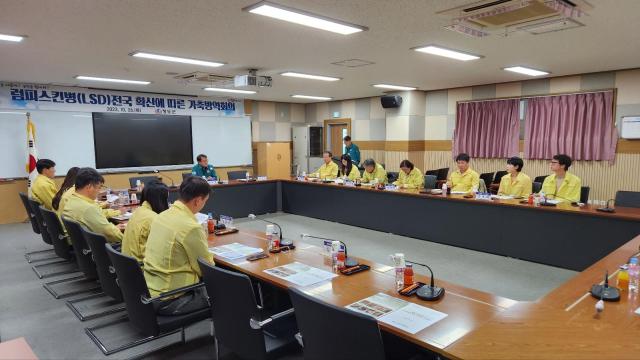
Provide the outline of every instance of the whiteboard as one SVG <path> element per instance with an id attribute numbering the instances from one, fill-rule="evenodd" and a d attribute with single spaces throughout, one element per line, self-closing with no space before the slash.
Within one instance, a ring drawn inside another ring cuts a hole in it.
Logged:
<path id="1" fill-rule="evenodd" d="M 621 138 L 626 139 L 640 139 L 640 116 L 626 116 L 622 117 L 621 134 Z"/>
<path id="2" fill-rule="evenodd" d="M 92 118 L 92 113 L 55 111 L 31 111 L 32 119 L 36 129 L 36 146 L 39 158 L 49 158 L 56 162 L 57 175 L 63 176 L 71 166 L 95 167 L 95 157 Z M 251 126 L 249 117 L 218 117 L 192 116 L 193 163 L 197 154 L 203 153 L 208 155 L 209 163 L 216 167 L 225 166 L 247 165 L 252 163 L 251 138 Z M 0 109 L 0 178 L 27 177 L 25 166 L 27 157 L 26 118 L 24 110 Z"/>

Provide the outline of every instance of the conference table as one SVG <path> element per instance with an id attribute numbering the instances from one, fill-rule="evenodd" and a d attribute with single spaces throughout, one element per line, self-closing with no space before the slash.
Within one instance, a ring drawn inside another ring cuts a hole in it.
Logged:
<path id="1" fill-rule="evenodd" d="M 466 199 L 459 195 L 448 196 L 423 194 L 416 190 L 401 189 L 394 191 L 294 180 L 267 180 L 250 182 L 235 181 L 228 184 L 212 185 L 213 193 L 202 212 L 235 217 L 246 217 L 249 213 L 258 214 L 274 213 L 280 211 L 439 243 L 578 271 L 582 271 L 640 233 L 640 209 L 617 207 L 615 213 L 598 212 L 595 206 L 576 207 L 564 202 L 553 207 L 520 204 L 520 200 L 484 200 Z M 177 192 L 171 191 L 170 200 L 177 199 Z"/>
<path id="2" fill-rule="evenodd" d="M 365 222 L 369 228 L 505 255 L 505 250 L 522 258 L 580 271 L 576 276 L 536 301 L 520 302 L 436 279 L 436 285 L 446 288 L 445 296 L 434 303 L 401 296 L 395 291 L 395 274 L 390 266 L 359 259 L 360 263 L 371 266 L 370 270 L 349 276 L 343 275 L 301 289 L 329 304 L 344 306 L 378 293 L 383 293 L 445 313 L 448 317 L 414 334 L 380 322 L 381 329 L 417 345 L 451 359 L 540 359 L 544 358 L 597 359 L 636 359 L 640 357 L 640 317 L 636 311 L 640 306 L 640 295 L 623 291 L 621 302 L 606 303 L 604 312 L 597 314 L 594 308 L 596 300 L 587 293 L 591 285 L 601 282 L 607 271 L 614 286 L 618 267 L 640 252 L 640 209 L 618 207 L 615 213 L 603 213 L 590 206 L 574 207 L 568 204 L 551 207 L 538 207 L 511 200 L 494 201 L 467 199 L 457 196 L 427 195 L 414 190 L 387 191 L 290 180 L 269 180 L 256 182 L 236 182 L 212 186 L 213 192 L 206 208 L 217 213 L 236 217 L 281 211 L 359 226 Z M 215 257 L 216 262 L 285 290 L 295 285 L 265 272 L 263 270 L 295 262 L 330 271 L 330 261 L 320 247 L 298 242 L 296 249 L 253 262 Z M 261 233 L 243 230 L 235 234 L 208 237 L 210 247 L 236 243 L 266 249 L 266 237 Z M 537 258 L 515 250 L 518 246 L 539 251 Z M 541 228 L 517 227 L 510 223 L 536 225 Z M 429 278 L 417 274 L 416 281 L 428 283 Z M 527 244 L 519 239 L 535 240 L 541 246 Z M 465 242 L 459 238 L 471 235 L 476 242 Z M 513 240 L 512 246 L 494 245 Z"/>

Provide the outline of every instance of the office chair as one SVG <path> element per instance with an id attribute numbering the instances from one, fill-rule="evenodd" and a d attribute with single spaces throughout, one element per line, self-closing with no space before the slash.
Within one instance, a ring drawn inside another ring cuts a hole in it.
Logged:
<path id="1" fill-rule="evenodd" d="M 184 315 L 165 316 L 156 314 L 156 305 L 166 299 L 205 286 L 201 283 L 176 289 L 152 298 L 149 293 L 142 269 L 136 259 L 125 255 L 114 249 L 109 243 L 105 245 L 107 254 L 113 265 L 126 307 L 128 316 L 117 319 L 113 321 L 91 327 L 85 328 L 86 333 L 105 355 L 110 355 L 161 338 L 174 334 L 181 333 L 180 343 L 186 343 L 184 328 L 210 318 L 210 309 L 206 308 Z M 141 338 L 119 346 L 109 350 L 97 335 L 96 331 L 107 327 L 129 321 L 137 331 Z M 160 349 L 155 349 L 136 356 L 142 357 Z M 177 343 L 170 343 L 160 348 L 171 346 Z"/>
<path id="2" fill-rule="evenodd" d="M 245 179 L 246 177 L 246 171 L 231 171 L 227 172 L 228 179 L 229 181 L 236 180 Z"/>
<path id="3" fill-rule="evenodd" d="M 50 248 L 50 245 L 41 234 L 41 226 L 36 217 L 36 215 L 30 203 L 30 200 L 26 194 L 20 192 L 19 195 L 29 219 L 33 230 L 35 234 L 40 235 L 45 243 L 49 246 L 49 248 L 42 250 L 34 251 L 25 253 L 25 257 L 28 263 L 51 260 L 57 259 L 54 253 L 54 249 Z M 44 257 L 38 257 L 35 255 L 41 255 Z M 38 206 L 40 205 L 38 202 Z"/>
<path id="4" fill-rule="evenodd" d="M 542 183 L 538 182 L 533 182 L 532 185 L 532 193 L 539 193 L 541 191 L 542 187 Z"/>
<path id="5" fill-rule="evenodd" d="M 282 351 L 296 342 L 294 335 L 298 332 L 292 309 L 273 315 L 267 319 L 263 319 L 262 304 L 257 304 L 251 280 L 247 275 L 221 269 L 199 259 L 199 264 L 208 295 L 212 301 L 211 311 L 212 319 L 215 325 L 215 359 L 219 359 L 219 344 L 223 345 L 243 359 L 265 360 Z"/>
<path id="6" fill-rule="evenodd" d="M 399 172 L 387 172 L 388 181 L 389 185 L 398 180 L 399 176 Z"/>
<path id="7" fill-rule="evenodd" d="M 495 184 L 499 184 L 501 181 L 502 177 L 508 173 L 507 171 L 497 171 L 495 174 L 494 178 L 492 183 Z"/>
<path id="8" fill-rule="evenodd" d="M 157 176 L 140 176 L 136 177 L 131 177 L 129 178 L 130 188 L 132 189 L 136 187 L 136 184 L 139 179 L 141 183 L 145 185 L 149 182 L 152 181 L 158 181 L 161 179 Z"/>
<path id="9" fill-rule="evenodd" d="M 438 176 L 437 180 L 440 181 L 446 181 L 448 176 L 449 170 L 448 166 L 447 168 L 444 168 L 438 169 Z"/>
<path id="10" fill-rule="evenodd" d="M 425 172 L 425 175 L 431 175 L 436 176 L 436 180 L 437 180 L 438 172 L 440 170 L 435 169 L 437 170 L 429 170 Z"/>
<path id="11" fill-rule="evenodd" d="M 484 173 L 480 174 L 479 178 L 483 180 L 484 180 L 485 186 L 485 188 L 487 188 L 492 184 L 494 177 L 494 173 L 492 172 L 488 172 L 490 173 Z"/>
<path id="12" fill-rule="evenodd" d="M 192 176 L 193 176 L 192 172 L 186 172 L 182 173 L 182 180 L 184 181 L 187 177 Z"/>
<path id="13" fill-rule="evenodd" d="M 542 175 L 544 176 L 539 176 L 535 177 L 533 182 L 538 182 L 542 184 L 548 175 Z"/>
<path id="14" fill-rule="evenodd" d="M 640 208 L 640 192 L 628 191 L 617 191 L 615 198 L 615 206 L 626 207 Z"/>
<path id="15" fill-rule="evenodd" d="M 580 202 L 585 204 L 588 202 L 590 191 L 590 187 L 586 186 L 582 186 L 581 188 L 580 197 Z"/>
<path id="16" fill-rule="evenodd" d="M 67 260 L 57 256 L 53 258 L 48 258 L 51 260 L 56 260 L 44 264 L 31 266 L 33 270 L 40 279 L 41 279 L 73 272 L 73 266 L 70 267 L 65 265 L 72 264 Z M 53 243 L 42 214 L 40 203 L 32 199 L 28 199 L 28 203 L 31 208 L 40 229 L 40 234 L 44 242 L 52 246 Z M 52 269 L 49 273 L 46 269 Z M 55 247 L 54 250 L 53 248 L 55 255 Z"/>
<path id="17" fill-rule="evenodd" d="M 89 231 L 81 227 L 82 234 L 92 254 L 92 259 L 94 260 L 99 281 L 102 291 L 83 298 L 75 299 L 67 301 L 66 304 L 80 321 L 84 321 L 104 316 L 125 310 L 122 293 L 116 279 L 115 270 L 111 263 L 106 251 L 105 245 L 107 241 L 104 235 Z M 100 303 L 99 312 L 86 314 L 82 310 L 87 306 L 77 306 L 88 300 L 92 300 L 98 298 L 106 298 L 106 300 Z"/>
<path id="18" fill-rule="evenodd" d="M 425 189 L 428 190 L 434 189 L 436 188 L 437 176 L 435 175 L 425 175 L 424 177 Z"/>
<path id="19" fill-rule="evenodd" d="M 385 352 L 382 338 L 377 322 L 373 317 L 348 310 L 344 308 L 324 303 L 305 293 L 295 288 L 290 288 L 289 293 L 293 304 L 300 333 L 296 335 L 303 346 L 304 358 L 308 360 L 341 359 L 347 360 L 356 359 L 379 360 L 385 359 Z"/>

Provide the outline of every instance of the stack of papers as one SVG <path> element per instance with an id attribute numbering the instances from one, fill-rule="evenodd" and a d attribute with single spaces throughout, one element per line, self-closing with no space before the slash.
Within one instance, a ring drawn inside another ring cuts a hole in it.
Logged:
<path id="1" fill-rule="evenodd" d="M 505 200 L 514 199 L 514 197 L 513 196 L 501 195 L 491 195 L 491 198 L 494 199 Z"/>
<path id="2" fill-rule="evenodd" d="M 449 193 L 454 194 L 466 194 L 469 192 L 465 191 L 452 191 Z"/>
<path id="3" fill-rule="evenodd" d="M 393 297 L 383 293 L 379 293 L 372 296 L 346 306 L 346 308 L 354 311 L 372 316 L 379 321 L 395 327 L 409 333 L 414 334 L 439 321 L 445 318 L 447 314 Z"/>
<path id="4" fill-rule="evenodd" d="M 308 286 L 327 280 L 329 280 L 337 276 L 337 274 L 302 264 L 302 263 L 295 262 L 289 264 L 265 270 L 264 272 L 276 277 L 287 281 L 299 286 Z"/>
<path id="5" fill-rule="evenodd" d="M 232 260 L 243 258 L 253 254 L 262 252 L 263 250 L 260 248 L 256 248 L 247 246 L 237 243 L 233 243 L 225 245 L 211 248 L 210 247 L 209 251 L 217 256 Z"/>

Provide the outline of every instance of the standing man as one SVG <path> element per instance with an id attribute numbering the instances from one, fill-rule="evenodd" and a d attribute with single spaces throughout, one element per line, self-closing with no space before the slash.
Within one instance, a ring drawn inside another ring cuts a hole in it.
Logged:
<path id="1" fill-rule="evenodd" d="M 179 188 L 179 199 L 168 209 L 157 215 L 151 224 L 144 255 L 144 275 L 151 296 L 156 296 L 161 293 L 198 283 L 201 272 L 198 262 L 199 257 L 211 264 L 215 263 L 212 254 L 208 249 L 207 235 L 196 219 L 195 214 L 202 210 L 210 196 L 210 186 L 201 178 L 193 176 L 185 178 Z M 206 292 L 203 287 L 176 298 L 163 301 L 157 308 L 157 313 L 163 315 L 182 315 L 209 307 Z"/>
<path id="2" fill-rule="evenodd" d="M 581 186 L 581 179 L 575 175 L 568 172 L 568 170 L 572 163 L 572 159 L 568 156 L 563 154 L 556 154 L 550 162 L 550 169 L 554 174 L 546 177 L 543 183 L 541 192 L 542 190 L 549 199 L 556 199 L 565 202 L 580 202 Z"/>
<path id="3" fill-rule="evenodd" d="M 54 179 L 56 171 L 55 167 L 56 163 L 49 159 L 39 159 L 36 164 L 38 175 L 32 185 L 31 195 L 32 199 L 36 201 L 49 210 L 54 211 L 52 205 L 52 201 L 58 191 L 57 187 L 53 179 Z"/>
<path id="4" fill-rule="evenodd" d="M 209 165 L 207 156 L 204 154 L 199 154 L 196 159 L 197 159 L 197 164 L 193 166 L 192 171 L 192 176 L 203 177 L 203 176 L 208 180 L 213 180 L 215 177 L 217 180 L 217 175 L 215 170 L 212 165 Z"/>
<path id="5" fill-rule="evenodd" d="M 351 158 L 353 163 L 357 166 L 359 166 L 360 162 L 360 151 L 357 145 L 352 142 L 351 137 L 347 135 L 343 138 L 346 149 L 346 154 L 348 154 Z"/>
<path id="6" fill-rule="evenodd" d="M 448 184 L 452 191 L 461 192 L 477 192 L 479 187 L 479 174 L 470 168 L 469 164 L 470 160 L 470 156 L 465 153 L 461 153 L 455 159 L 458 169 L 451 174 Z"/>

